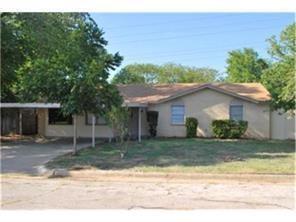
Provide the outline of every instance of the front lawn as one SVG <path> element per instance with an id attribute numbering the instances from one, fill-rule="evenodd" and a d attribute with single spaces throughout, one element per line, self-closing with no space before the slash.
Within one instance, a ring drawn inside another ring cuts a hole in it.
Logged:
<path id="1" fill-rule="evenodd" d="M 103 170 L 127 170 L 145 172 L 162 172 L 215 173 L 271 173 L 294 174 L 295 152 L 294 141 L 276 141 L 240 140 L 234 141 L 207 139 L 157 139 L 153 140 L 145 140 L 140 144 L 136 142 L 130 142 L 127 155 L 121 160 L 119 146 L 113 143 L 109 143 L 93 148 L 84 149 L 79 151 L 77 156 L 73 156 L 69 154 L 58 157 L 46 165 L 50 168 L 56 168 L 61 167 L 66 168 L 70 168 L 74 166 L 91 166 Z"/>

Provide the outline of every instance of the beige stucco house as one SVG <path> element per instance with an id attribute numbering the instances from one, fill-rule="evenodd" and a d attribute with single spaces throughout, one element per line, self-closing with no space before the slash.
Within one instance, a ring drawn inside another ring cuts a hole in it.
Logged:
<path id="1" fill-rule="evenodd" d="M 269 139 L 295 139 L 295 130 L 294 119 L 290 119 L 285 115 L 280 115 L 276 112 L 270 110 L 269 103 L 271 97 L 268 91 L 259 83 L 248 83 L 232 84 L 228 83 L 194 84 L 189 84 L 162 84 L 146 85 L 142 84 L 118 85 L 119 90 L 124 99 L 124 105 L 128 106 L 131 111 L 129 129 L 130 135 L 140 140 L 141 137 L 148 136 L 148 126 L 146 118 L 147 111 L 158 111 L 159 115 L 158 117 L 157 136 L 162 137 L 185 137 L 186 129 L 184 123 L 185 117 L 194 117 L 198 119 L 199 123 L 197 132 L 197 136 L 204 137 L 212 137 L 211 123 L 214 119 L 231 119 L 244 120 L 248 121 L 248 130 L 244 136 L 248 138 Z M 45 104 L 45 106 L 35 107 L 33 103 L 32 107 L 37 109 L 38 120 L 38 134 L 49 137 L 73 137 L 73 131 L 72 118 L 61 116 L 58 111 L 59 104 Z M 77 117 L 77 137 L 92 137 L 92 114 Z M 97 117 L 94 132 L 95 137 L 100 138 L 113 138 L 113 132 L 102 117 Z"/>

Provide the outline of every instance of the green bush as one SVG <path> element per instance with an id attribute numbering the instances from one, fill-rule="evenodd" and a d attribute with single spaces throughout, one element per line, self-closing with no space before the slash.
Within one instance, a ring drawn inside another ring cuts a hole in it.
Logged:
<path id="1" fill-rule="evenodd" d="M 186 130 L 186 137 L 191 138 L 196 137 L 196 133 L 198 124 L 198 120 L 196 118 L 192 117 L 187 117 L 185 122 Z"/>
<path id="2" fill-rule="evenodd" d="M 214 120 L 212 123 L 212 130 L 215 137 L 222 138 L 240 138 L 246 131 L 248 126 L 248 122 L 246 121 L 225 120 L 224 120 Z"/>

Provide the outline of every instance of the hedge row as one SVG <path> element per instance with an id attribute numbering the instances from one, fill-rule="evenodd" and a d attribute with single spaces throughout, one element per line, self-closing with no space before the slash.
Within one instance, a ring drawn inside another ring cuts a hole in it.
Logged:
<path id="1" fill-rule="evenodd" d="M 225 120 L 224 120 L 214 120 L 212 123 L 212 130 L 215 137 L 222 138 L 240 138 L 246 131 L 248 126 L 248 122 L 246 121 Z"/>

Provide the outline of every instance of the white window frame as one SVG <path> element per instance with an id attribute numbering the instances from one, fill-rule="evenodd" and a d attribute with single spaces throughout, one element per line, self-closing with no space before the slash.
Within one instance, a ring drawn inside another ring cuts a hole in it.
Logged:
<path id="1" fill-rule="evenodd" d="M 230 104 L 229 109 L 229 119 L 232 120 L 241 121 L 239 120 L 244 120 L 244 108 L 243 104 Z M 238 116 L 237 114 L 235 115 L 232 114 L 232 108 L 234 107 L 241 107 L 241 119 L 234 119 L 233 116 Z"/>
<path id="2" fill-rule="evenodd" d="M 171 116 L 170 114 L 171 121 L 171 125 L 184 125 L 185 123 L 185 106 L 180 104 L 181 105 L 174 104 L 176 105 L 171 105 Z M 175 114 L 173 114 L 173 108 L 176 107 L 183 107 L 183 118 L 182 122 L 174 122 L 174 120 L 173 115 L 177 115 Z"/>

